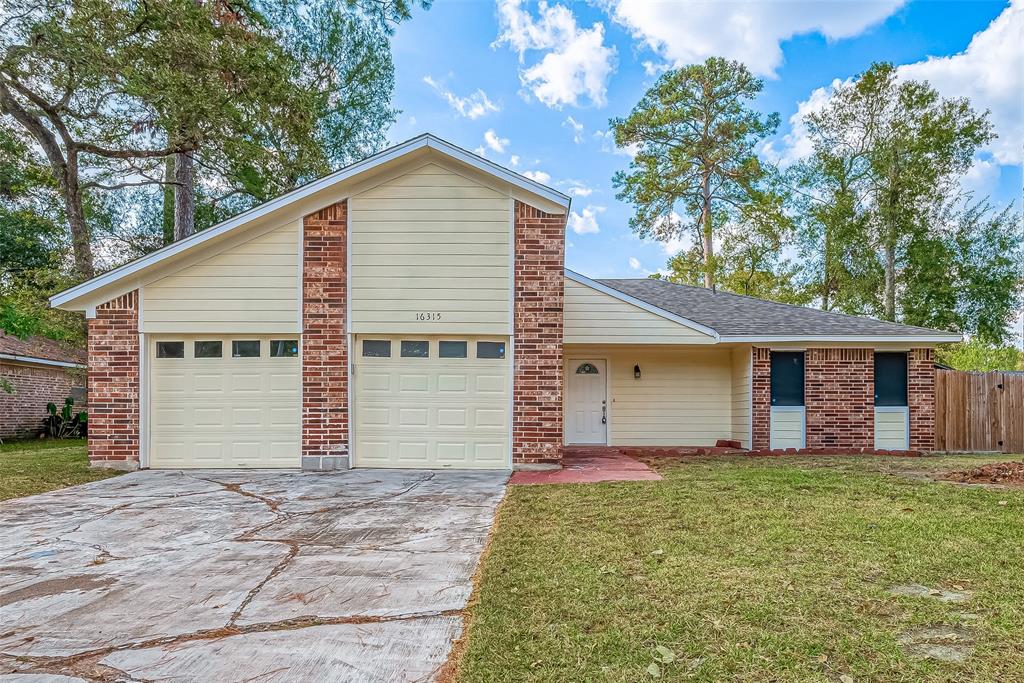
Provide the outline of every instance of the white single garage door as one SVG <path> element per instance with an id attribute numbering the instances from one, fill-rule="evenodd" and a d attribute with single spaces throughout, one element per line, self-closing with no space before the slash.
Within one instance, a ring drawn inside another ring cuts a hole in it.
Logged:
<path id="1" fill-rule="evenodd" d="M 506 469 L 510 467 L 510 376 L 505 338 L 386 336 L 365 335 L 355 339 L 354 464 L 361 467 Z"/>
<path id="2" fill-rule="evenodd" d="M 296 468 L 300 466 L 300 396 L 301 373 L 298 338 L 294 336 L 163 336 L 149 340 L 149 431 L 150 437 L 149 461 L 152 468 Z"/>

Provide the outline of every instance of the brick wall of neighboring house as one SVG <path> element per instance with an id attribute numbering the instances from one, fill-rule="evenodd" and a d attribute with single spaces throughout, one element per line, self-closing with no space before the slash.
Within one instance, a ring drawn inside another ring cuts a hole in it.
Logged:
<path id="1" fill-rule="evenodd" d="M 136 290 L 96 307 L 96 317 L 88 320 L 88 356 L 89 360 L 88 381 L 89 431 L 88 452 L 91 465 L 135 469 L 139 463 L 139 368 L 138 291 Z"/>
<path id="2" fill-rule="evenodd" d="M 752 450 L 765 449 L 769 448 L 770 442 L 770 349 L 756 347 L 752 348 L 752 412 Z"/>
<path id="3" fill-rule="evenodd" d="M 564 281 L 564 244 L 565 216 L 548 214 L 516 200 L 514 210 L 515 261 L 514 268 L 514 295 L 513 462 L 517 464 L 549 463 L 561 460 L 563 437 L 563 371 L 562 348 Z"/>
<path id="4" fill-rule="evenodd" d="M 10 388 L 11 394 L 0 387 L 0 439 L 31 438 L 38 436 L 43 430 L 47 404 L 52 402 L 60 409 L 69 396 L 76 393 L 74 408 L 76 412 L 86 409 L 86 399 L 80 395 L 86 384 L 84 370 L 64 367 L 0 361 L 0 383 Z"/>
<path id="5" fill-rule="evenodd" d="M 349 450 L 348 427 L 348 353 L 346 331 L 347 292 L 346 275 L 347 202 L 342 201 L 305 217 L 303 223 L 303 265 L 302 422 L 301 429 L 303 466 L 312 469 L 335 468 L 343 465 L 337 458 L 347 458 Z M 333 460 L 314 462 L 326 457 Z"/>
<path id="6" fill-rule="evenodd" d="M 806 448 L 834 448 L 841 449 L 874 447 L 874 353 L 872 349 L 860 348 L 809 348 L 805 353 Z"/>
<path id="7" fill-rule="evenodd" d="M 911 450 L 930 451 L 935 449 L 935 382 L 934 351 L 929 348 L 915 348 L 908 353 L 908 398 L 910 427 L 909 446 Z"/>

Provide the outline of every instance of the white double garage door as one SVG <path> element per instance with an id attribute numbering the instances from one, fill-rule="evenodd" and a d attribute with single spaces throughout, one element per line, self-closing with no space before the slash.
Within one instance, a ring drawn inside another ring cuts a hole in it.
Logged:
<path id="1" fill-rule="evenodd" d="M 350 423 L 353 464 L 360 467 L 505 469 L 510 463 L 510 367 L 504 338 L 397 336 L 357 337 L 350 352 L 353 361 L 350 398 Z M 284 335 L 204 336 L 155 337 L 148 341 L 147 357 L 148 373 L 148 461 L 152 468 L 296 468 L 300 465 L 301 415 L 301 364 L 298 339 Z"/>

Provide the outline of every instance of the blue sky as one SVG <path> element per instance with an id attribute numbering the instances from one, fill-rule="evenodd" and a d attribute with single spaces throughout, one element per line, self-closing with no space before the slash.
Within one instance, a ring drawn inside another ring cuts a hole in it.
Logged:
<path id="1" fill-rule="evenodd" d="M 389 134 L 393 143 L 428 131 L 573 195 L 566 266 L 593 277 L 638 277 L 664 267 L 668 254 L 681 246 L 644 242 L 632 235 L 628 223 L 632 207 L 617 201 L 610 180 L 615 171 L 627 168 L 630 158 L 604 137 L 611 117 L 625 116 L 662 69 L 718 55 L 744 60 L 766 83 L 756 106 L 764 112 L 779 112 L 783 124 L 763 155 L 782 162 L 799 157 L 802 139 L 798 116 L 826 99 L 832 82 L 853 77 L 875 61 L 892 61 L 906 77 L 930 80 L 945 96 L 969 96 L 977 108 L 990 108 L 1000 140 L 979 154 L 967 185 L 1001 203 L 1020 202 L 1024 99 L 1024 0 L 996 1 L 877 0 L 873 2 L 648 2 L 641 0 L 595 0 L 589 3 L 437 0 L 429 11 L 416 11 L 413 19 L 400 27 L 393 42 L 396 71 L 395 106 L 403 112 Z"/>

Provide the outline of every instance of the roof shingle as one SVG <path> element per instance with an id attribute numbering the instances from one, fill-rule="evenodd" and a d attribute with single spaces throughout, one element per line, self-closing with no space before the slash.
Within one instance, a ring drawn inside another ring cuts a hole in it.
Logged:
<path id="1" fill-rule="evenodd" d="M 769 301 L 753 297 L 647 278 L 649 279 L 602 279 L 597 282 L 649 304 L 713 329 L 723 336 L 891 336 L 911 338 L 921 336 L 947 335 L 952 333 Z"/>

